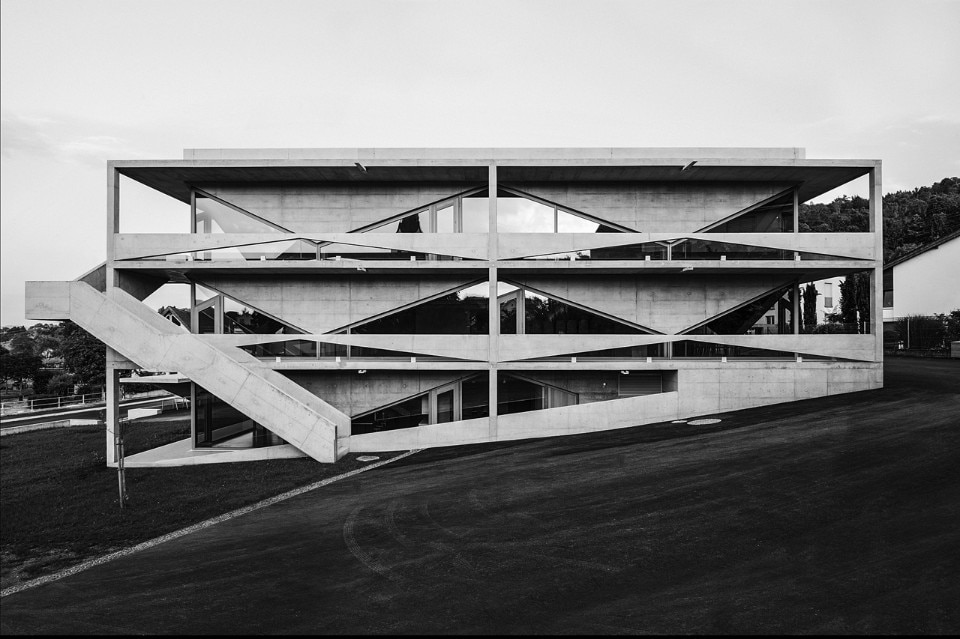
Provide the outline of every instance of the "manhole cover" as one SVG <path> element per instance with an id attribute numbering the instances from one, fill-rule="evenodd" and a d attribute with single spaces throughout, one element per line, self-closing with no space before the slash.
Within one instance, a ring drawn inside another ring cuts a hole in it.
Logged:
<path id="1" fill-rule="evenodd" d="M 371 462 L 379 460 L 379 456 L 372 456 L 364 455 L 366 456 L 361 456 L 357 457 L 357 461 L 362 462 Z"/>
<path id="2" fill-rule="evenodd" d="M 687 420 L 683 419 L 678 419 L 680 420 L 675 420 L 670 423 L 678 424 L 683 423 L 687 423 Z"/>
<path id="3" fill-rule="evenodd" d="M 709 419 L 702 419 L 692 420 L 688 422 L 688 424 L 697 426 L 702 425 L 710 425 L 719 423 L 723 420 L 711 418 Z"/>

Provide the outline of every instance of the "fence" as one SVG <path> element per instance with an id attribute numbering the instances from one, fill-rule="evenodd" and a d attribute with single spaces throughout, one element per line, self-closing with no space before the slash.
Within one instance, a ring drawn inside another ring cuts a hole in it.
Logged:
<path id="1" fill-rule="evenodd" d="M 80 395 L 72 395 L 34 399 L 12 400 L 0 402 L 0 415 L 16 414 L 51 409 L 82 406 L 89 404 L 101 404 L 105 402 L 104 391 Z M 148 391 L 150 392 L 125 395 L 122 399 L 146 398 L 170 395 L 167 391 L 161 390 Z"/>
<path id="2" fill-rule="evenodd" d="M 929 316 L 916 315 L 885 320 L 883 333 L 884 341 L 884 349 L 889 352 L 908 351 L 917 354 L 924 353 L 934 356 L 948 356 L 950 348 L 950 342 L 960 339 L 960 325 L 948 316 Z"/>
<path id="3" fill-rule="evenodd" d="M 849 323 L 827 322 L 815 324 L 801 324 L 801 334 L 871 334 L 871 326 L 869 321 L 865 321 L 861 323 Z"/>

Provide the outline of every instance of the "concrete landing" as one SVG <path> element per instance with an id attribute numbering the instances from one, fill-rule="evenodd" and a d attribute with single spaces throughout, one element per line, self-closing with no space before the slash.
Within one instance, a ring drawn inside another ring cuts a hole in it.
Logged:
<path id="1" fill-rule="evenodd" d="M 126 457 L 124 462 L 126 468 L 142 468 L 184 466 L 204 464 L 226 463 L 276 459 L 298 458 L 307 456 L 302 452 L 289 444 L 259 448 L 235 448 L 217 447 L 206 449 L 193 449 L 190 437 L 179 441 Z"/>

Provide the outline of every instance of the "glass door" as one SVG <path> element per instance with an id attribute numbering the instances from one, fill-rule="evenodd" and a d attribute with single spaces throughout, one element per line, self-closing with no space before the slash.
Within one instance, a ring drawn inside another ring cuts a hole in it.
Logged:
<path id="1" fill-rule="evenodd" d="M 458 386 L 454 383 L 438 388 L 431 392 L 431 406 L 433 413 L 433 418 L 432 423 L 445 423 L 455 421 L 460 419 L 459 415 L 460 411 L 459 401 Z"/>

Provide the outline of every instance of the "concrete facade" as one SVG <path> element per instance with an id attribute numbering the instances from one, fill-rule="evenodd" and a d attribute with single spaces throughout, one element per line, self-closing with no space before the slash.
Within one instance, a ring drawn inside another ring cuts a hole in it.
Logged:
<path id="1" fill-rule="evenodd" d="M 559 435 L 625 427 L 883 386 L 881 335 L 800 334 L 798 288 L 803 284 L 867 270 L 872 278 L 874 326 L 880 326 L 880 162 L 869 160 L 808 160 L 802 149 L 270 149 L 262 150 L 186 150 L 182 161 L 118 161 L 108 166 L 107 263 L 72 282 L 29 282 L 28 315 L 35 319 L 71 319 L 108 344 L 108 421 L 116 417 L 116 378 L 122 368 L 176 371 L 194 382 L 192 440 L 129 461 L 130 465 L 171 465 L 306 455 L 329 463 L 348 451 L 369 452 Z M 858 233 L 798 233 L 798 204 L 863 175 L 871 176 L 871 228 Z M 193 233 L 120 234 L 122 176 L 190 205 Z M 141 302 L 160 286 L 189 285 L 191 308 L 162 316 Z M 748 330 L 767 315 L 775 331 Z M 114 461 L 114 442 L 107 441 L 108 461 Z"/>

